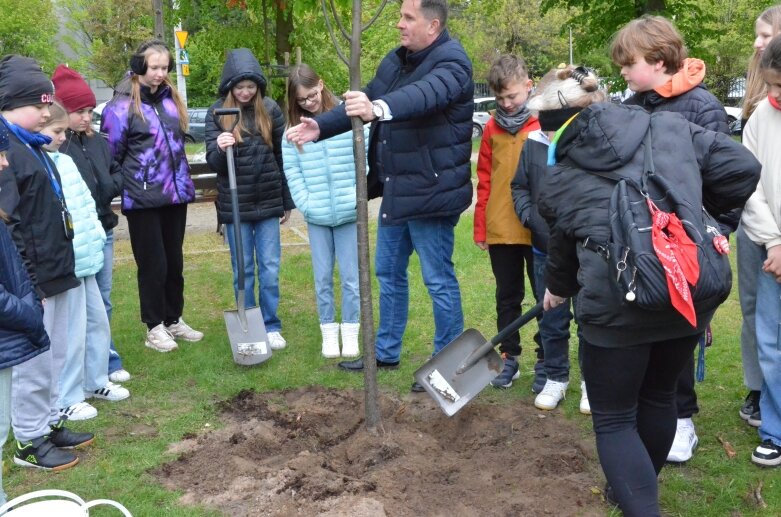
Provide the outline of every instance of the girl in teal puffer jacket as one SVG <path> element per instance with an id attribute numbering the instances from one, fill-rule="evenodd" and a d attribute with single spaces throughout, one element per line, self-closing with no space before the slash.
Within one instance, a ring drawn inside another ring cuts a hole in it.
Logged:
<path id="1" fill-rule="evenodd" d="M 352 132 L 348 131 L 329 139 L 297 146 L 284 139 L 282 143 L 283 162 L 289 190 L 297 208 L 301 211 L 307 223 L 313 266 L 316 294 L 322 337 L 322 355 L 327 358 L 358 356 L 359 308 L 360 301 L 358 275 L 355 173 Z M 338 102 L 313 69 L 304 63 L 290 70 L 287 93 L 288 123 L 291 127 L 299 124 L 301 116 L 312 117 L 332 109 Z M 333 287 L 334 258 L 338 261 L 342 292 L 342 349 L 340 355 L 339 340 L 340 325 L 336 320 Z M 368 143 L 368 128 L 364 140 Z"/>
<path id="2" fill-rule="evenodd" d="M 65 139 L 65 131 L 68 127 L 68 113 L 60 104 L 54 103 L 50 108 L 51 117 L 41 133 L 52 138 L 52 142 L 44 146 L 60 174 L 63 193 L 73 221 L 73 245 L 75 260 L 75 274 L 81 285 L 76 288 L 70 310 L 67 355 L 60 378 L 60 386 L 58 403 L 61 415 L 67 416 L 69 420 L 84 420 L 97 416 L 97 410 L 84 399 L 94 397 L 113 401 L 125 399 L 130 395 L 127 389 L 108 380 L 108 361 L 111 336 L 109 322 L 95 276 L 103 267 L 103 249 L 106 239 L 106 234 L 98 217 L 94 199 L 71 157 L 57 151 Z"/>

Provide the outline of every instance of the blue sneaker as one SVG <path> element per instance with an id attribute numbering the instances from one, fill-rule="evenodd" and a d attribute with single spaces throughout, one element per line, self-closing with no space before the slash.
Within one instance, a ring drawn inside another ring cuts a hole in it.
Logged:
<path id="1" fill-rule="evenodd" d="M 517 358 L 503 353 L 504 366 L 502 372 L 495 378 L 491 382 L 492 385 L 497 388 L 510 388 L 514 380 L 520 378 L 519 365 Z"/>
<path id="2" fill-rule="evenodd" d="M 539 360 L 535 363 L 534 370 L 534 380 L 532 386 L 532 392 L 536 394 L 541 393 L 544 388 L 547 381 L 547 377 L 545 369 L 543 360 Z"/>

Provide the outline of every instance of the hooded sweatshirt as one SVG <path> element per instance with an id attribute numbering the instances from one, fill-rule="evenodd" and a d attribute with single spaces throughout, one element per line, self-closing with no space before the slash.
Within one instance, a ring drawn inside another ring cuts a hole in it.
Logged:
<path id="1" fill-rule="evenodd" d="M 242 222 L 255 222 L 272 217 L 281 217 L 285 211 L 295 208 L 283 171 L 281 145 L 285 124 L 284 116 L 279 106 L 271 98 L 263 97 L 264 115 L 255 112 L 254 100 L 241 108 L 241 120 L 247 131 L 242 133 L 243 140 L 234 146 L 234 158 L 240 218 Z M 216 138 L 223 132 L 222 120 L 214 115 L 214 110 L 223 107 L 225 97 L 234 86 L 243 80 L 253 80 L 258 86 L 260 96 L 265 88 L 266 80 L 256 58 L 248 49 L 234 49 L 229 52 L 224 66 L 219 90 L 223 97 L 210 107 L 206 117 L 206 159 L 211 169 L 217 172 L 218 197 L 216 203 L 219 223 L 233 224 L 226 153 L 217 146 Z M 267 116 L 271 125 L 271 142 L 267 142 L 257 129 L 255 121 L 257 116 Z"/>
<path id="2" fill-rule="evenodd" d="M 607 171 L 636 178 L 641 175 L 644 161 L 643 138 L 650 124 L 655 171 L 694 206 L 703 205 L 714 217 L 744 205 L 759 180 L 760 165 L 748 151 L 726 135 L 708 131 L 686 121 L 679 115 L 662 112 L 650 114 L 636 107 L 595 104 L 582 111 L 562 133 L 556 149 L 557 164 L 543 179 L 538 208 L 551 229 L 545 282 L 552 294 L 566 297 L 577 295 L 578 323 L 589 343 L 597 346 L 622 347 L 699 334 L 716 309 L 697 311 L 697 322 L 701 328 L 693 328 L 673 307 L 666 311 L 648 311 L 621 301 L 611 286 L 607 260 L 581 244 L 588 236 L 600 242 L 608 239 L 610 226 L 608 209 L 615 182 L 593 174 L 588 170 Z"/>

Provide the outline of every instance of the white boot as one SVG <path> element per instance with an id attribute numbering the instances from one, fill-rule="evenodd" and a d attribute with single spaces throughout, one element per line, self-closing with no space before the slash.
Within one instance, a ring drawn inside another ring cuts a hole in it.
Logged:
<path id="1" fill-rule="evenodd" d="M 340 356 L 339 347 L 339 323 L 329 323 L 320 325 L 322 336 L 322 356 L 325 358 L 336 358 Z"/>
<path id="2" fill-rule="evenodd" d="M 341 323 L 342 335 L 342 357 L 357 357 L 360 353 L 360 349 L 358 340 L 360 325 L 360 323 Z"/>

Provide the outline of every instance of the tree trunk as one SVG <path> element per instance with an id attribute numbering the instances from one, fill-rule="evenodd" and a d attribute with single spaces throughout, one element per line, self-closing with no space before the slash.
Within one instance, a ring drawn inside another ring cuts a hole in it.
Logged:
<path id="1" fill-rule="evenodd" d="M 291 52 L 290 37 L 294 29 L 292 7 L 286 0 L 276 0 L 275 23 L 275 38 L 276 48 L 275 52 L 276 60 L 278 64 L 283 62 L 285 52 Z"/>
<path id="2" fill-rule="evenodd" d="M 356 171 L 357 221 L 361 327 L 364 367 L 365 413 L 367 430 L 374 434 L 382 431 L 382 425 L 378 397 L 374 326 L 371 287 L 368 220 L 368 202 L 366 168 L 366 156 L 364 130 L 364 122 L 358 117 L 352 117 L 354 152 Z M 350 61 L 350 90 L 356 91 L 361 89 L 360 57 L 361 51 L 361 0 L 353 0 L 352 13 L 352 27 Z"/>

